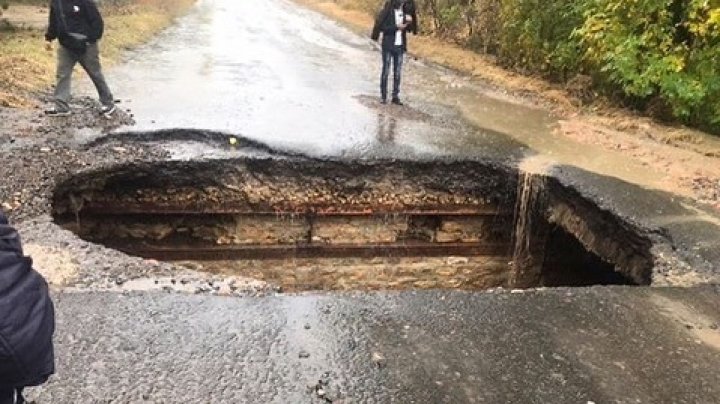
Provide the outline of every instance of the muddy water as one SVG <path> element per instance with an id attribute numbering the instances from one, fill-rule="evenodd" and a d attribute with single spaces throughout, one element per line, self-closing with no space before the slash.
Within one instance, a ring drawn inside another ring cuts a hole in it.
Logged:
<path id="1" fill-rule="evenodd" d="M 521 174 L 521 178 L 518 184 L 518 189 L 515 213 L 514 246 L 513 251 L 513 261 L 517 262 L 530 254 L 531 242 L 531 235 L 533 231 L 533 217 L 538 215 L 534 212 L 535 205 L 542 191 L 540 182 L 542 179 L 534 174 Z"/>
<path id="2" fill-rule="evenodd" d="M 509 142 L 506 138 L 486 135 L 490 133 L 500 133 L 517 143 L 524 145 L 527 156 L 540 156 L 556 165 L 572 165 L 597 173 L 622 179 L 631 183 L 658 189 L 665 189 L 667 179 L 665 175 L 650 169 L 640 162 L 628 158 L 626 153 L 589 146 L 557 133 L 558 121 L 541 108 L 534 108 L 519 101 L 513 102 L 509 97 L 495 98 L 485 89 L 463 77 L 453 74 L 418 66 L 415 70 L 418 79 L 422 84 L 420 88 L 425 96 L 432 97 L 438 102 L 452 106 L 459 111 L 463 119 L 478 128 L 478 132 L 462 132 L 446 141 L 443 145 L 446 150 L 453 154 L 473 154 L 477 150 L 498 142 Z"/>

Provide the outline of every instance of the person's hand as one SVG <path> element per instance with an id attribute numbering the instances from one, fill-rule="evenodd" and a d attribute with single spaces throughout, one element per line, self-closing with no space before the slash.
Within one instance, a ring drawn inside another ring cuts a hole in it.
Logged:
<path id="1" fill-rule="evenodd" d="M 405 24 L 407 25 L 411 24 L 413 20 L 412 16 L 408 15 L 406 15 L 405 18 Z"/>

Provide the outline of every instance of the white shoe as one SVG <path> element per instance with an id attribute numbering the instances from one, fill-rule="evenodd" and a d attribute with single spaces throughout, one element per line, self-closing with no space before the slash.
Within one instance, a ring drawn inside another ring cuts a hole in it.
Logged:
<path id="1" fill-rule="evenodd" d="M 71 115 L 73 111 L 69 110 L 62 110 L 55 108 L 51 108 L 53 109 L 46 110 L 45 109 L 44 114 L 49 117 L 66 117 Z"/>
<path id="2" fill-rule="evenodd" d="M 100 110 L 100 113 L 107 118 L 111 117 L 112 115 L 117 109 L 116 105 L 112 104 L 113 105 L 103 105 Z"/>

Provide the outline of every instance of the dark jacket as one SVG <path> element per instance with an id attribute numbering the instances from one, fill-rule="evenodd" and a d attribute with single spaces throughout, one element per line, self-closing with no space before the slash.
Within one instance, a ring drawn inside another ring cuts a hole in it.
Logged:
<path id="1" fill-rule="evenodd" d="M 32 270 L 32 259 L 23 256 L 19 235 L 8 223 L 4 215 L 0 211 L 0 390 L 43 384 L 54 371 L 54 351 L 52 341 L 55 327 L 54 308 L 49 296 L 47 284 L 40 274 Z"/>
<path id="2" fill-rule="evenodd" d="M 56 39 L 60 39 L 62 44 L 63 39 L 70 33 L 81 34 L 86 36 L 89 43 L 93 43 L 101 39 L 104 31 L 104 23 L 96 4 L 93 0 L 52 0 L 51 4 L 47 31 L 45 35 L 46 40 L 50 41 Z M 64 10 L 65 23 L 63 23 L 60 7 Z"/>
<path id="3" fill-rule="evenodd" d="M 381 32 L 383 33 L 382 50 L 389 50 L 394 48 L 395 35 L 398 30 L 393 11 L 393 1 L 389 0 L 385 4 L 383 8 L 377 16 L 375 22 L 372 32 L 371 38 L 376 41 L 378 40 Z M 412 22 L 402 33 L 402 45 L 403 51 L 407 51 L 407 31 L 417 35 L 417 29 L 418 25 L 416 8 L 413 0 L 406 2 L 403 7 L 404 13 L 412 17 Z"/>

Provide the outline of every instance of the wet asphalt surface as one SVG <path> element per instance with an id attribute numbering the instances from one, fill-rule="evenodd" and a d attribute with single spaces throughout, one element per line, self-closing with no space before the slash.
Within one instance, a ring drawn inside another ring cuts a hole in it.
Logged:
<path id="1" fill-rule="evenodd" d="M 225 135 L 210 136 L 163 133 L 158 142 L 137 133 L 176 128 L 211 129 L 263 142 L 276 149 L 318 157 L 350 159 L 398 158 L 403 159 L 471 158 L 499 160 L 514 164 L 535 152 L 501 132 L 510 130 L 543 131 L 553 123 L 542 111 L 497 100 L 488 103 L 486 129 L 467 126 L 450 105 L 432 102 L 433 96 L 463 80 L 454 74 L 412 60 L 406 65 L 405 108 L 379 105 L 376 98 L 380 55 L 371 42 L 289 2 L 200 0 L 197 8 L 154 41 L 129 53 L 126 62 L 106 72 L 126 114 L 105 129 L 116 132 L 108 137 L 93 129 L 74 130 L 72 124 L 34 139 L 20 138 L 0 150 L 9 157 L 0 172 L 7 180 L 0 187 L 4 200 L 19 201 L 10 214 L 28 246 L 45 253 L 68 252 L 77 274 L 71 289 L 56 289 L 58 374 L 46 386 L 29 391 L 38 402 L 378 402 L 457 403 L 461 402 L 576 403 L 634 402 L 714 403 L 719 395 L 718 290 L 709 286 L 686 289 L 608 288 L 542 290 L 524 293 L 403 292 L 397 293 L 276 295 L 267 285 L 249 283 L 238 289 L 239 297 L 213 296 L 222 280 L 167 264 L 141 260 L 81 240 L 53 224 L 49 214 L 53 186 L 72 174 L 135 162 L 265 156 L 270 150 L 255 146 L 228 148 Z M 691 267 L 712 274 L 720 261 L 720 231 L 717 225 L 697 218 L 697 209 L 676 198 L 571 167 L 555 167 L 555 177 L 597 200 L 599 205 L 679 245 L 663 244 L 656 253 L 671 255 L 680 273 Z M 149 292 L 128 291 L 124 286 L 131 278 L 145 279 Z M 181 288 L 168 280 L 187 279 L 190 286 Z M 174 290 L 192 293 L 159 293 Z"/>
<path id="2" fill-rule="evenodd" d="M 282 296 L 258 298 L 233 298 L 155 294 L 86 293 L 58 295 L 58 375 L 45 389 L 31 393 L 43 402 L 354 403 L 714 403 L 720 394 L 719 347 L 711 348 L 697 336 L 718 327 L 718 313 L 706 318 L 696 312 L 716 307 L 718 288 L 675 289 L 586 288 L 573 290 L 563 289 L 518 293 L 417 292 Z M 686 300 L 693 300 L 694 308 L 684 307 Z M 102 312 L 87 307 L 106 307 Z"/>
<path id="3" fill-rule="evenodd" d="M 457 112 L 448 106 L 432 102 L 433 94 L 447 90 L 448 81 L 459 81 L 460 77 L 427 66 L 409 57 L 405 66 L 407 79 L 401 95 L 408 105 L 404 108 L 380 105 L 378 80 L 381 54 L 374 43 L 288 1 L 232 1 L 200 0 L 195 11 L 147 45 L 129 53 L 127 62 L 113 71 L 112 81 L 123 91 L 118 93 L 124 107 L 135 112 L 136 125 L 130 128 L 134 131 L 180 128 L 217 130 L 258 140 L 281 149 L 289 149 L 313 156 L 340 156 L 346 158 L 412 157 L 460 152 L 463 147 L 449 146 L 450 140 L 470 136 L 485 139 L 472 153 L 490 156 L 517 156 L 521 145 L 491 130 L 479 131 L 462 123 Z M 523 116 L 532 116 L 539 127 L 549 126 L 551 122 L 542 111 L 494 100 L 489 110 L 507 113 L 506 127 Z"/>

